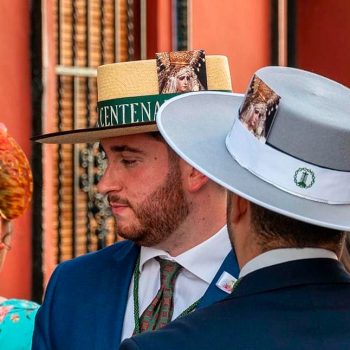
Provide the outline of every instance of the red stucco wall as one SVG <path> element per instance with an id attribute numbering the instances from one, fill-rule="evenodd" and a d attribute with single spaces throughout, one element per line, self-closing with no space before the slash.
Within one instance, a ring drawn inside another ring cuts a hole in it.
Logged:
<path id="1" fill-rule="evenodd" d="M 297 46 L 296 59 L 298 67 L 315 72 L 336 80 L 350 87 L 350 42 L 349 38 L 350 28 L 350 1 L 346 0 L 342 0 L 330 1 L 326 0 L 308 1 L 299 0 L 297 3 L 297 31 L 296 42 Z"/>
<path id="2" fill-rule="evenodd" d="M 206 50 L 207 54 L 223 54 L 229 57 L 233 89 L 236 92 L 245 92 L 247 86 L 252 74 L 260 67 L 268 65 L 270 61 L 270 0 L 264 0 L 255 1 L 225 0 L 216 1 L 208 0 L 193 0 L 191 13 L 192 21 L 192 48 L 198 49 L 202 48 Z"/>
<path id="3" fill-rule="evenodd" d="M 190 30 L 189 43 L 190 49 L 205 49 L 207 54 L 223 54 L 229 58 L 233 87 L 235 92 L 244 92 L 251 77 L 255 70 L 270 63 L 270 0 L 252 1 L 228 0 L 213 1 L 209 0 L 191 0 L 189 4 L 189 22 Z M 154 58 L 155 52 L 172 50 L 172 13 L 171 0 L 149 0 L 147 8 L 148 12 L 147 54 L 149 58 Z"/>
<path id="4" fill-rule="evenodd" d="M 190 48 L 204 48 L 208 54 L 223 54 L 229 57 L 233 87 L 235 92 L 244 92 L 251 76 L 257 68 L 270 64 L 270 0 L 253 1 L 231 0 L 192 0 L 190 11 Z M 0 72 L 1 76 L 0 91 L 0 121 L 4 122 L 30 158 L 31 145 L 29 139 L 31 132 L 31 115 L 29 35 L 29 2 L 20 0 L 0 1 Z M 296 58 L 298 66 L 330 77 L 350 86 L 350 42 L 346 36 L 350 31 L 350 2 L 346 0 L 338 0 L 331 3 L 327 0 L 308 1 L 298 0 L 297 5 L 297 47 Z M 14 222 L 13 248 L 8 256 L 4 269 L 0 274 L 0 295 L 4 296 L 30 298 L 31 280 L 31 214 L 29 210 L 24 216 Z M 171 0 L 148 0 L 148 57 L 153 58 L 156 51 L 172 50 L 171 23 Z M 46 0 L 44 15 L 44 42 L 49 50 L 44 52 L 45 58 L 44 76 L 46 80 L 44 103 L 46 117 L 54 112 L 53 103 L 55 97 L 53 32 L 52 1 Z M 54 265 L 50 227 L 50 183 L 45 190 L 47 195 L 44 204 L 47 209 L 44 224 L 46 228 L 44 240 L 45 248 L 44 262 L 45 280 L 49 277 Z M 50 118 L 44 117 L 44 130 L 50 129 Z M 50 159 L 50 152 L 45 147 L 44 152 L 46 161 Z"/>
<path id="5" fill-rule="evenodd" d="M 18 0 L 0 1 L 0 74 L 1 78 L 0 85 L 0 121 L 6 124 L 10 133 L 17 141 L 24 150 L 28 157 L 30 157 L 31 145 L 29 140 L 31 132 L 31 105 L 30 82 L 30 60 L 29 51 L 30 47 L 29 12 L 29 1 Z M 12 249 L 8 254 L 4 269 L 0 273 L 0 296 L 30 298 L 31 282 L 31 214 L 30 209 L 20 218 L 13 221 L 14 230 L 12 242 Z"/>

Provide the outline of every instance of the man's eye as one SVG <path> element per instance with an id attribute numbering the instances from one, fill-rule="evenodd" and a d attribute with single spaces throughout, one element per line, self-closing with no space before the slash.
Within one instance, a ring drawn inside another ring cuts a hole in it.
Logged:
<path id="1" fill-rule="evenodd" d="M 132 166 L 136 164 L 136 160 L 134 160 L 122 159 L 121 163 L 122 162 L 125 166 Z"/>

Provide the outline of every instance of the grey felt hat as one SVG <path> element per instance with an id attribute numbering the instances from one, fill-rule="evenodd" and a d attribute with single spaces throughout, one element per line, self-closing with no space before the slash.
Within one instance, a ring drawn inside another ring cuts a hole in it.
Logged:
<path id="1" fill-rule="evenodd" d="M 192 93 L 180 96 L 166 102 L 160 109 L 157 116 L 158 129 L 169 144 L 182 158 L 213 180 L 235 193 L 263 207 L 301 221 L 338 230 L 350 230 L 350 89 L 329 79 L 306 71 L 284 67 L 266 67 L 257 71 L 251 80 L 246 95 L 216 92 Z"/>

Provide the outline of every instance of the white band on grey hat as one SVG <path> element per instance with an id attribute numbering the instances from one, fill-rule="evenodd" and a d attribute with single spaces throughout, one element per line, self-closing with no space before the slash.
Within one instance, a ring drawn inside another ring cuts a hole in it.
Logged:
<path id="1" fill-rule="evenodd" d="M 237 117 L 231 130 L 226 139 L 226 146 L 229 152 L 236 161 L 243 167 L 261 179 L 284 191 L 303 198 L 319 202 L 331 204 L 350 204 L 350 172 L 340 171 L 324 168 L 304 162 L 277 150 L 267 144 L 260 142 L 243 124 Z"/>

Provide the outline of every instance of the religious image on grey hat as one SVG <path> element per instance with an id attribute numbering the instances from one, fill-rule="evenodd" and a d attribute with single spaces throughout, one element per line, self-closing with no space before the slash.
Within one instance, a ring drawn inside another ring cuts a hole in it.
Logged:
<path id="1" fill-rule="evenodd" d="M 173 93 L 180 93 L 207 90 L 207 82 L 205 58 L 205 54 L 204 50 L 194 50 L 190 51 L 164 52 L 156 54 L 157 70 L 158 75 L 159 91 L 160 94 Z"/>
<path id="2" fill-rule="evenodd" d="M 239 118 L 245 127 L 257 138 L 262 142 L 265 143 L 277 112 L 280 97 L 268 86 L 259 78 L 255 74 L 252 79 L 239 112 Z"/>

